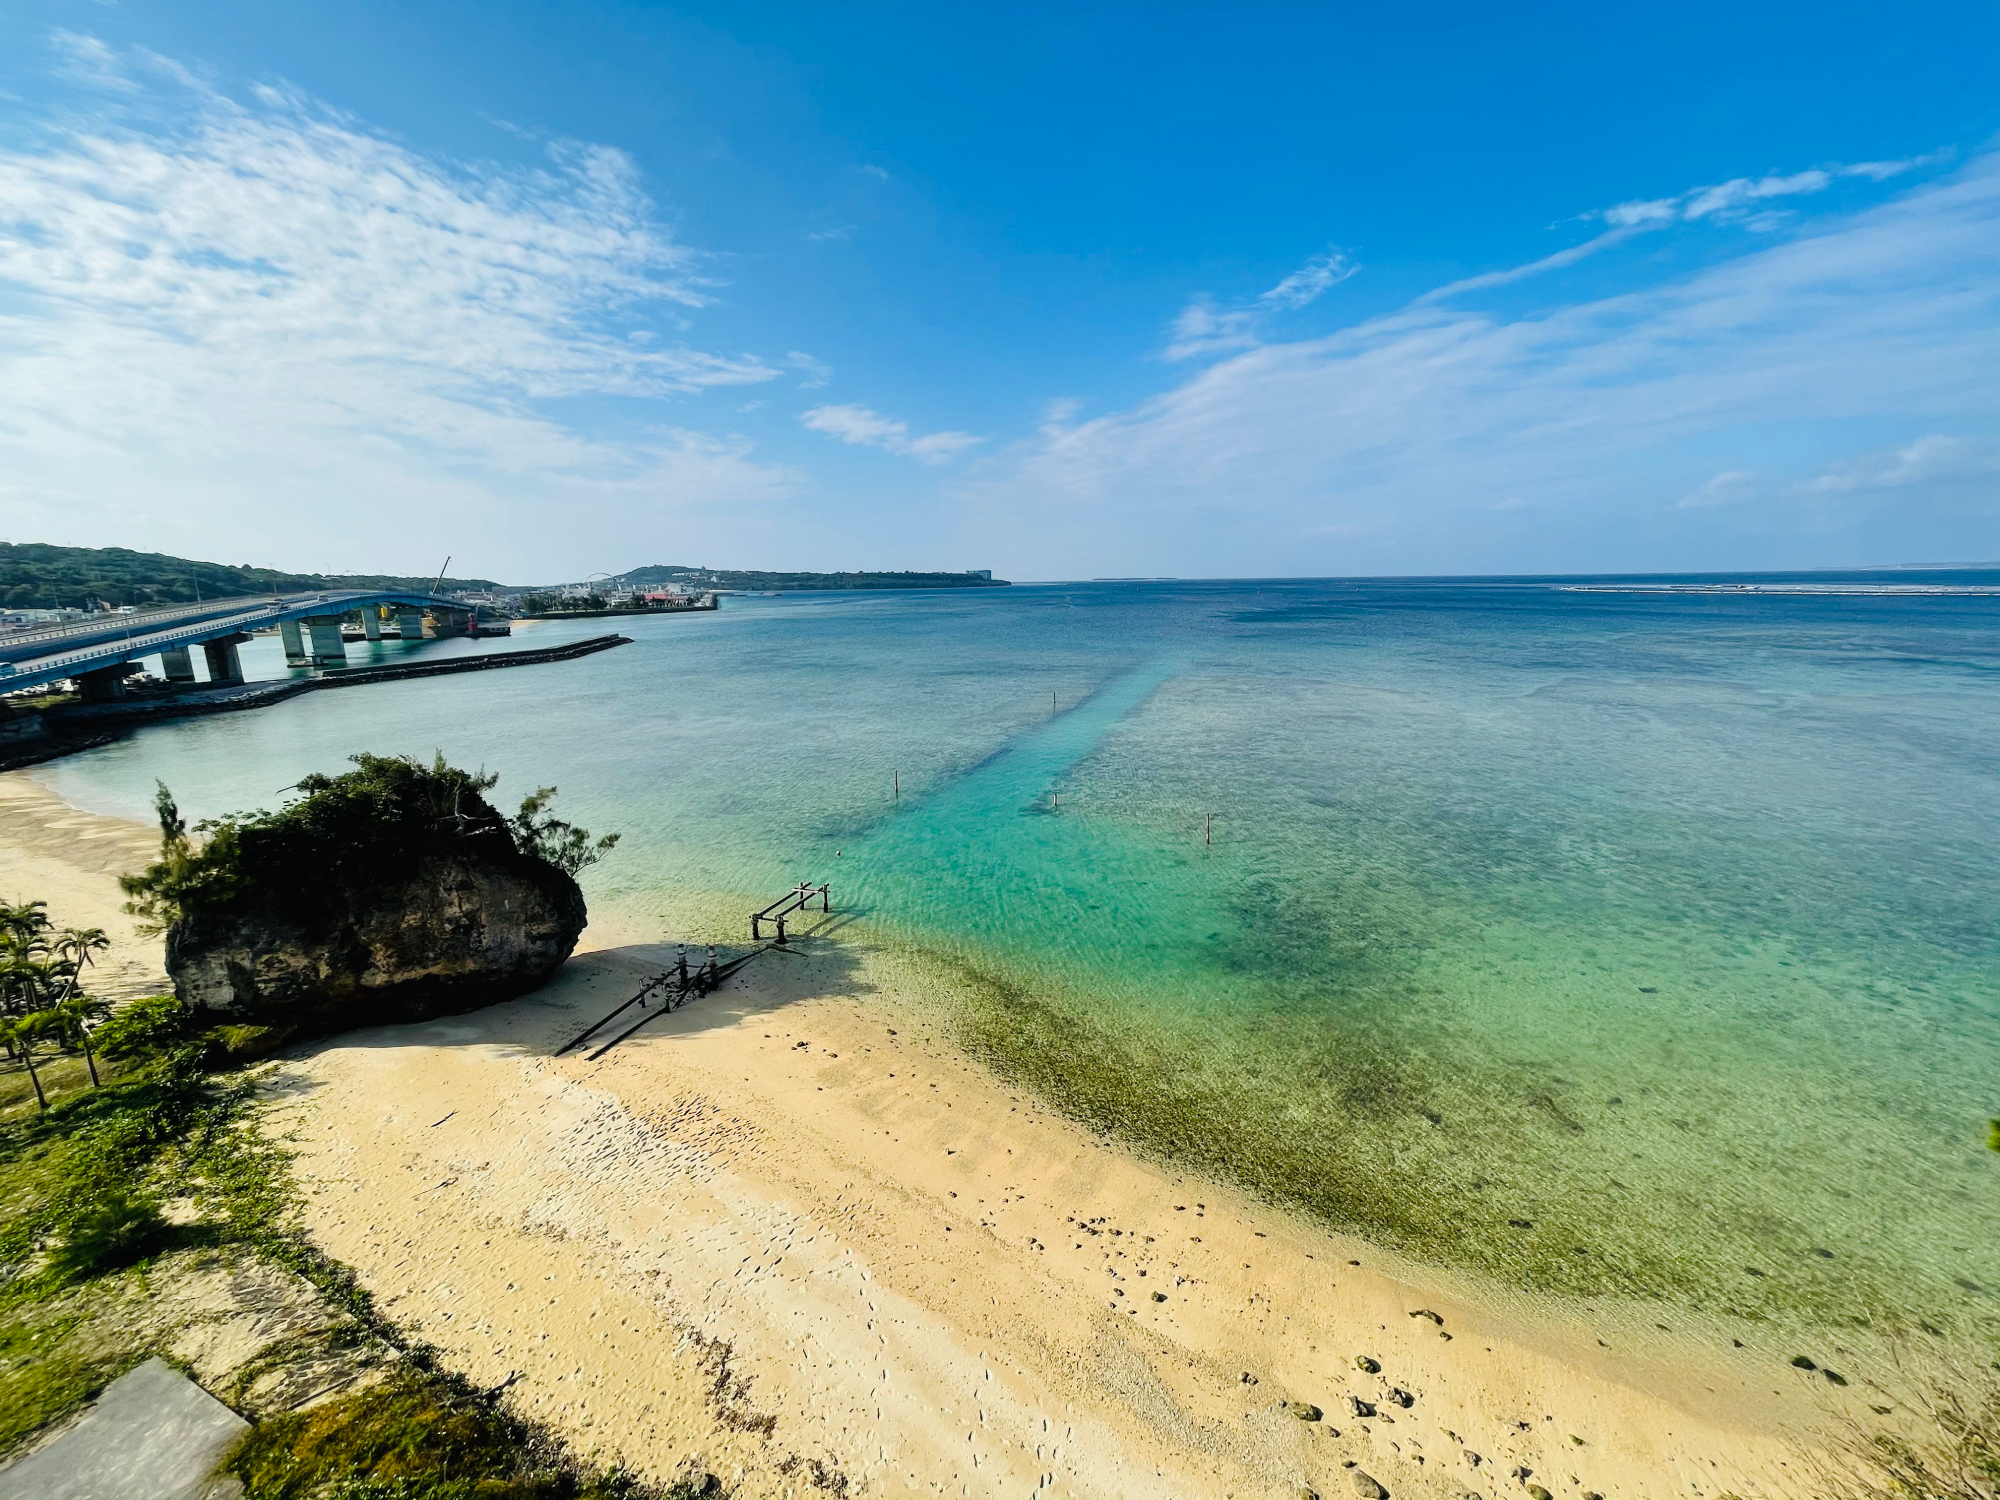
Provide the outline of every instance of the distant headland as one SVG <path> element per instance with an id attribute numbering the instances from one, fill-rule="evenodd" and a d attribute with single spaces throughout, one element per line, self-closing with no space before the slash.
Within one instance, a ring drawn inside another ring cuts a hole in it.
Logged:
<path id="1" fill-rule="evenodd" d="M 659 587 L 700 590 L 770 591 L 920 589 L 1012 586 L 1009 580 L 994 578 L 990 569 L 949 572 L 790 572 L 725 569 L 660 564 L 633 569 L 626 573 L 598 580 L 593 586 L 606 593 Z"/>
<path id="2" fill-rule="evenodd" d="M 436 592 L 503 609 L 532 595 L 625 594 L 657 589 L 678 592 L 923 589 L 1008 586 L 986 569 L 955 572 L 787 572 L 662 565 L 639 567 L 614 576 L 601 574 L 582 584 L 506 585 L 491 579 L 433 575 L 366 575 L 292 572 L 245 563 L 232 565 L 119 548 L 88 548 L 39 543 L 0 543 L 0 613 L 35 617 L 47 612 L 89 611 L 186 603 L 263 594 L 319 590 L 394 589 Z"/>

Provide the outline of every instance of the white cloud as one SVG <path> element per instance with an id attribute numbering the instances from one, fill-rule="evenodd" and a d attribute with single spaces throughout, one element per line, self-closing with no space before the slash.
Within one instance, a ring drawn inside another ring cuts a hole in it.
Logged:
<path id="1" fill-rule="evenodd" d="M 915 458 L 927 464 L 944 464 L 985 439 L 959 431 L 943 431 L 912 438 L 906 422 L 882 416 L 865 406 L 848 404 L 814 407 L 801 415 L 800 421 L 809 428 L 850 444 L 875 447 L 894 454 Z"/>
<path id="2" fill-rule="evenodd" d="M 1798 488 L 1801 494 L 1824 495 L 1876 490 L 1890 490 L 1931 483 L 1981 479 L 1990 481 L 2000 470 L 2000 450 L 1990 443 L 1978 443 L 1943 434 L 1929 434 L 1903 446 L 1841 459 Z"/>
<path id="3" fill-rule="evenodd" d="M 833 372 L 830 367 L 807 354 L 794 350 L 787 353 L 786 363 L 799 372 L 801 377 L 799 384 L 801 389 L 814 389 L 824 386 L 830 379 Z"/>
<path id="4" fill-rule="evenodd" d="M 1754 214 L 1751 207 L 1774 199 L 1819 194 L 1842 178 L 1860 178 L 1876 182 L 1946 159 L 1946 152 L 1901 160 L 1838 164 L 1786 174 L 1771 173 L 1759 178 L 1739 177 L 1720 184 L 1696 188 L 1672 198 L 1627 202 L 1585 217 L 1598 217 L 1616 227 L 1655 227 L 1676 221 L 1691 222 L 1710 219 L 1768 229 L 1774 223 L 1768 213 Z"/>
<path id="5" fill-rule="evenodd" d="M 1281 309 L 1295 309 L 1309 304 L 1333 286 L 1353 276 L 1359 269 L 1338 248 L 1311 259 L 1261 296 L 1260 301 Z"/>
<path id="6" fill-rule="evenodd" d="M 1432 290 L 1418 299 L 1418 305 L 1439 301 L 1462 293 L 1510 284 L 1553 270 L 1564 268 L 1630 238 L 1650 225 L 1644 220 L 1631 220 L 1580 244 L 1558 251 L 1527 264 L 1463 278 Z"/>
<path id="7" fill-rule="evenodd" d="M 1191 300 L 1175 320 L 1162 356 L 1170 361 L 1232 353 L 1260 346 L 1260 327 L 1266 314 L 1295 310 L 1311 303 L 1327 290 L 1354 275 L 1360 269 L 1336 248 L 1311 258 L 1247 306 L 1218 306 L 1211 297 L 1199 296 Z"/>
<path id="8" fill-rule="evenodd" d="M 1978 444 L 1993 434 L 1992 351 L 2000 323 L 1990 251 L 2000 220 L 2000 158 L 1987 157 L 1946 178 L 1860 211 L 1832 217 L 1691 273 L 1620 294 L 1509 317 L 1426 299 L 1323 338 L 1242 345 L 1137 407 L 1041 433 L 960 493 L 988 516 L 995 551 L 1025 523 L 1054 550 L 1045 571 L 1262 572 L 1731 565 L 1753 554 L 1714 542 L 1728 528 L 1754 528 L 1773 558 L 1853 561 L 1871 552 L 1985 555 L 1964 501 L 1935 487 L 1939 451 L 1916 438 L 1942 432 Z M 1906 473 L 1892 526 L 1880 504 L 1819 511 L 1786 490 L 1842 458 L 1856 431 L 1907 436 L 1882 462 L 1829 469 L 1826 485 L 1876 485 Z M 1182 341 L 1213 348 L 1242 332 L 1210 311 L 1199 324 L 1181 324 Z M 1358 527 L 1338 549 L 1320 548 L 1328 527 Z M 1514 497 L 1533 509 L 1501 515 L 1490 507 Z M 1690 495 L 1688 474 L 1722 472 Z M 1763 500 L 1754 506 L 1722 504 L 1740 492 Z"/>
<path id="9" fill-rule="evenodd" d="M 1741 504 L 1755 495 L 1755 475 L 1747 470 L 1726 470 L 1717 473 L 1695 490 L 1681 497 L 1676 504 L 1679 509 L 1694 509 L 1722 505 Z"/>
<path id="10" fill-rule="evenodd" d="M 1752 207 L 1772 199 L 1818 193 L 1842 177 L 1879 181 L 1943 159 L 1941 154 L 1898 161 L 1842 165 L 1756 179 L 1740 178 L 1718 185 L 1696 188 L 1671 198 L 1631 201 L 1579 216 L 1583 221 L 1600 220 L 1610 226 L 1604 233 L 1526 264 L 1460 279 L 1427 293 L 1419 303 L 1439 301 L 1463 293 L 1506 285 L 1572 265 L 1647 232 L 1704 220 L 1732 224 L 1758 232 L 1772 232 L 1787 223 L 1787 216 L 1771 209 L 1756 210 Z"/>
<path id="11" fill-rule="evenodd" d="M 660 229 L 628 157 L 607 147 L 558 141 L 539 165 L 519 169 L 453 164 L 426 157 L 294 94 L 262 87 L 238 104 L 157 58 L 116 56 L 93 39 L 69 37 L 64 55 L 89 65 L 105 106 L 0 155 L 0 452 L 15 488 L 0 507 L 8 532 L 91 540 L 197 534 L 210 549 L 225 517 L 246 555 L 262 547 L 298 556 L 302 534 L 399 498 L 399 526 L 463 531 L 519 504 L 649 505 L 783 493 L 798 476 L 754 460 L 740 442 L 697 434 L 680 421 L 606 437 L 575 402 L 608 395 L 663 403 L 714 387 L 764 383 L 779 371 L 755 356 L 690 348 L 673 330 L 715 294 L 698 255 Z M 573 535 L 586 515 L 570 506 Z"/>
<path id="12" fill-rule="evenodd" d="M 1224 353 L 1255 347 L 1259 342 L 1256 332 L 1256 315 L 1247 309 L 1219 309 L 1207 298 L 1198 298 L 1184 309 L 1173 324 L 1171 340 L 1163 352 L 1166 359 L 1176 361 L 1204 355 Z"/>

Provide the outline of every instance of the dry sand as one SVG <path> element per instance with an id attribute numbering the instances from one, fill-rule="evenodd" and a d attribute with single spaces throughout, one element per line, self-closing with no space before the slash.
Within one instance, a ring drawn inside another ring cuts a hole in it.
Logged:
<path id="1" fill-rule="evenodd" d="M 271 1125 L 295 1143 L 309 1231 L 329 1254 L 353 1266 L 387 1312 L 463 1371 L 581 1448 L 660 1478 L 710 1471 L 745 1495 L 1276 1496 L 1374 1494 L 1358 1474 L 1401 1496 L 1511 1495 L 1540 1484 L 1559 1497 L 1800 1492 L 1792 1435 L 1823 1425 L 1836 1394 L 1785 1366 L 1781 1352 L 1651 1332 L 1643 1309 L 1527 1313 L 1206 1181 L 1148 1162 L 1040 1107 L 953 1050 L 928 1017 L 924 968 L 848 930 L 756 959 L 721 992 L 657 1021 L 598 1061 L 554 1049 L 633 991 L 668 951 L 593 927 L 579 956 L 537 995 L 443 1022 L 356 1032 L 317 1045 L 270 1068 Z M 23 776 L 0 776 L 0 889 L 49 895 L 60 921 L 113 926 L 117 859 L 149 851 L 146 831 L 68 810 Z"/>

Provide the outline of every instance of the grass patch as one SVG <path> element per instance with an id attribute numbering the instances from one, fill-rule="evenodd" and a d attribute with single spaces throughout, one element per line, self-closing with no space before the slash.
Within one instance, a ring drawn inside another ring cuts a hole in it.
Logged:
<path id="1" fill-rule="evenodd" d="M 270 1035 L 245 1028 L 199 1028 L 170 997 L 133 1004 L 102 1030 L 106 1084 L 0 1118 L 0 1454 L 97 1394 L 114 1377 L 156 1351 L 164 1330 L 148 1311 L 148 1276 L 164 1252 L 197 1247 L 237 1247 L 302 1275 L 359 1326 L 353 1336 L 378 1338 L 403 1356 L 391 1382 L 255 1426 L 233 1464 L 255 1500 L 640 1500 L 660 1494 L 620 1473 L 580 1466 L 557 1440 L 508 1415 L 493 1397 L 442 1371 L 430 1349 L 407 1341 L 376 1309 L 349 1269 L 323 1257 L 295 1230 L 288 1156 L 255 1127 L 251 1083 L 233 1068 L 240 1058 L 269 1049 Z M 158 1206 L 166 1196 L 192 1198 L 197 1221 L 169 1225 Z"/>
<path id="2" fill-rule="evenodd" d="M 24 1309 L 21 1315 L 0 1320 L 0 1453 L 97 1395 L 104 1385 L 138 1360 L 109 1341 L 86 1309 L 57 1302 Z"/>
<path id="3" fill-rule="evenodd" d="M 405 1378 L 301 1412 L 266 1420 L 249 1432 L 227 1466 L 244 1482 L 247 1500 L 321 1500 L 503 1500 L 637 1500 L 641 1488 L 618 1475 L 579 1476 L 556 1448 L 493 1406 L 436 1379 Z"/>

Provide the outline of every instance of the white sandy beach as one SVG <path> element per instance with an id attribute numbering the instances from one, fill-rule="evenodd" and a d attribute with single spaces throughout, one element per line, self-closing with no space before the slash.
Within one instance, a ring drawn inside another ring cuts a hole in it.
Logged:
<path id="1" fill-rule="evenodd" d="M 598 1061 L 553 1050 L 632 991 L 668 951 L 593 926 L 578 957 L 538 995 L 437 1023 L 352 1032 L 267 1065 L 272 1127 L 296 1145 L 308 1230 L 327 1253 L 353 1266 L 392 1318 L 444 1351 L 447 1361 L 580 1447 L 661 1478 L 706 1469 L 746 1495 L 1334 1496 L 1368 1492 L 1359 1472 L 1398 1496 L 1495 1496 L 1538 1483 L 1559 1497 L 1798 1492 L 1796 1443 L 1848 1398 L 1787 1369 L 1780 1350 L 1638 1340 L 1641 1311 L 1534 1319 L 1222 1187 L 1151 1163 L 1044 1110 L 954 1051 L 926 1020 L 924 969 L 848 930 L 754 962 L 720 993 L 652 1025 Z M 158 970 L 158 948 L 132 940 L 113 877 L 151 852 L 150 831 L 73 811 L 19 772 L 0 777 L 1 893 L 46 897 L 58 922 L 111 928 L 127 982 Z"/>

